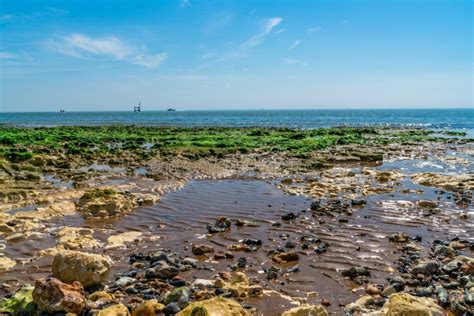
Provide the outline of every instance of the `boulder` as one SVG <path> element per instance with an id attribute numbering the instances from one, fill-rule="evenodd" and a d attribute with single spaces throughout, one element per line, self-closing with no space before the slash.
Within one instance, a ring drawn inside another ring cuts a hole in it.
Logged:
<path id="1" fill-rule="evenodd" d="M 329 315 L 325 308 L 321 305 L 313 305 L 305 304 L 298 307 L 296 307 L 282 313 L 282 316 L 327 316 Z"/>
<path id="2" fill-rule="evenodd" d="M 221 297 L 216 297 L 208 300 L 197 301 L 190 303 L 187 307 L 176 314 L 176 316 L 220 316 L 224 315 L 229 316 L 251 316 L 240 304 L 233 300 Z"/>
<path id="3" fill-rule="evenodd" d="M 382 315 L 391 316 L 440 316 L 445 315 L 442 308 L 436 304 L 434 300 L 429 298 L 415 297 L 407 293 L 397 293 L 391 295 L 388 300 L 383 306 Z"/>
<path id="4" fill-rule="evenodd" d="M 83 286 L 79 282 L 75 281 L 70 284 L 66 284 L 55 278 L 42 278 L 35 281 L 35 287 L 32 294 L 34 301 L 38 306 L 39 310 L 50 313 L 61 312 L 80 314 L 86 306 L 86 303 Z"/>
<path id="5" fill-rule="evenodd" d="M 66 283 L 71 283 L 76 280 L 86 287 L 102 283 L 106 281 L 110 271 L 113 262 L 109 257 L 96 254 L 82 253 L 84 252 L 66 250 L 60 252 L 54 257 L 52 265 L 52 272 L 53 276 Z"/>
<path id="6" fill-rule="evenodd" d="M 97 316 L 130 316 L 130 313 L 126 306 L 122 304 L 115 304 L 117 305 L 113 305 L 101 310 L 98 312 Z"/>
<path id="7" fill-rule="evenodd" d="M 7 313 L 14 315 L 21 315 L 25 314 L 29 315 L 35 309 L 36 305 L 33 300 L 32 294 L 33 290 L 33 286 L 29 285 L 25 285 L 12 296 L 9 298 L 4 298 L 0 299 L 0 314 Z"/>

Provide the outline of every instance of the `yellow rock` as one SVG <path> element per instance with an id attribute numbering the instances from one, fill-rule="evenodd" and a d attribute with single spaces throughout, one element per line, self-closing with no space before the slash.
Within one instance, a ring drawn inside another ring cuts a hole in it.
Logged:
<path id="1" fill-rule="evenodd" d="M 159 303 L 155 300 L 147 300 L 139 305 L 133 310 L 132 315 L 133 316 L 153 316 L 158 312 L 162 311 L 165 307 L 166 306 L 160 303 Z"/>
<path id="2" fill-rule="evenodd" d="M 78 227 L 65 227 L 58 232 L 58 243 L 66 249 L 74 250 L 81 249 L 91 249 L 100 247 L 101 243 L 94 239 L 92 235 L 94 230 L 85 228 Z"/>
<path id="3" fill-rule="evenodd" d="M 98 316 L 129 316 L 130 314 L 126 306 L 122 304 L 117 304 L 108 307 L 104 309 L 99 311 Z"/>
<path id="4" fill-rule="evenodd" d="M 438 305 L 437 305 L 433 299 L 427 298 L 421 298 L 415 297 L 407 293 L 395 293 L 390 296 L 388 301 L 384 305 L 382 311 L 382 315 L 389 316 L 440 316 L 444 315 L 443 309 Z"/>
<path id="5" fill-rule="evenodd" d="M 329 315 L 325 308 L 321 305 L 313 305 L 305 304 L 298 307 L 293 308 L 283 313 L 282 316 L 327 316 Z"/>
<path id="6" fill-rule="evenodd" d="M 110 294 L 104 291 L 97 291 L 89 295 L 88 299 L 94 302 L 99 301 L 106 301 L 114 299 L 112 298 L 114 297 Z"/>
<path id="7" fill-rule="evenodd" d="M 7 270 L 15 266 L 16 264 L 17 263 L 13 260 L 7 257 L 0 257 L 0 271 Z"/>
<path id="8" fill-rule="evenodd" d="M 176 316 L 239 316 L 251 316 L 240 304 L 233 300 L 225 298 L 219 297 L 214 298 L 190 303 L 185 309 L 176 314 Z"/>

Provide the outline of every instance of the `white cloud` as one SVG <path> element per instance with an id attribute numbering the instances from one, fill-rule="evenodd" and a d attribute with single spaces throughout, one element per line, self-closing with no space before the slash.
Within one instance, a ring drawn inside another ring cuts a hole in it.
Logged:
<path id="1" fill-rule="evenodd" d="M 158 53 L 160 54 L 148 55 L 138 55 L 131 58 L 129 60 L 131 63 L 144 66 L 150 68 L 155 68 L 157 67 L 167 59 L 168 55 L 167 53 Z"/>
<path id="2" fill-rule="evenodd" d="M 289 58 L 284 58 L 283 61 L 285 64 L 294 65 L 304 66 L 304 67 L 308 66 L 308 62 L 295 59 Z"/>
<path id="3" fill-rule="evenodd" d="M 190 7 L 191 5 L 190 1 L 188 0 L 181 0 L 180 3 L 180 7 Z"/>
<path id="4" fill-rule="evenodd" d="M 280 29 L 274 33 L 279 34 L 286 31 L 285 30 L 284 28 Z"/>
<path id="5" fill-rule="evenodd" d="M 122 60 L 134 64 L 144 66 L 150 68 L 155 68 L 165 61 L 168 55 L 165 53 L 153 54 L 149 54 L 124 43 L 119 38 L 113 37 L 94 38 L 81 34 L 71 34 L 71 35 L 48 40 L 45 45 L 48 49 L 59 53 L 75 57 L 82 58 L 93 56 L 99 56 L 111 58 L 117 60 Z"/>
<path id="6" fill-rule="evenodd" d="M 272 18 L 264 20 L 263 32 L 266 34 L 271 32 L 273 28 L 280 24 L 282 22 L 282 18 L 278 17 L 273 17 L 275 18 Z"/>
<path id="7" fill-rule="evenodd" d="M 0 59 L 15 59 L 19 57 L 14 54 L 6 52 L 0 52 Z"/>
<path id="8" fill-rule="evenodd" d="M 309 34 L 318 33 L 321 31 L 322 27 L 321 26 L 317 26 L 315 27 L 314 27 L 307 29 L 307 33 Z"/>
<path id="9" fill-rule="evenodd" d="M 293 42 L 288 49 L 291 50 L 292 50 L 297 47 L 301 44 L 301 40 L 299 39 L 298 39 L 294 41 Z"/>

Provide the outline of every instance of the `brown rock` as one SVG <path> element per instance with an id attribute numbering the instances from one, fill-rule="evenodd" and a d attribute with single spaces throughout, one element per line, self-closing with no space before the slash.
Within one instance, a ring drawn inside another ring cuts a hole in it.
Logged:
<path id="1" fill-rule="evenodd" d="M 198 255 L 203 255 L 207 253 L 212 253 L 214 252 L 214 248 L 213 247 L 209 245 L 202 244 L 196 245 L 195 243 L 192 247 L 192 250 L 193 254 Z"/>
<path id="2" fill-rule="evenodd" d="M 86 307 L 86 302 L 84 294 L 84 288 L 80 283 L 75 281 L 71 284 L 66 284 L 55 278 L 42 278 L 35 281 L 35 287 L 32 294 L 34 300 L 40 310 L 50 313 L 61 312 L 80 314 Z"/>
<path id="3" fill-rule="evenodd" d="M 277 263 L 288 262 L 297 261 L 299 260 L 299 256 L 297 253 L 291 252 L 282 252 L 284 253 L 280 253 L 273 255 L 272 260 L 276 262 Z"/>

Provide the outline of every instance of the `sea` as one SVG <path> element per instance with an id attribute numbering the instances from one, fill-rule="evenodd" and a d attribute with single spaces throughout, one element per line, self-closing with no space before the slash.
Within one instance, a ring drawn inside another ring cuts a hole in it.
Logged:
<path id="1" fill-rule="evenodd" d="M 0 113 L 0 125 L 7 125 L 37 127 L 46 126 L 75 126 L 111 125 L 115 124 L 153 126 L 174 126 L 185 127 L 208 126 L 237 127 L 280 127 L 310 129 L 324 127 L 347 126 L 382 126 L 427 128 L 437 130 L 465 131 L 470 138 L 474 138 L 474 107 L 465 109 L 350 109 L 278 110 L 226 110 L 204 111 L 166 111 L 118 112 L 44 112 Z"/>

